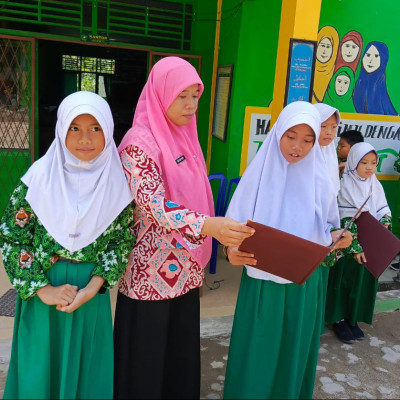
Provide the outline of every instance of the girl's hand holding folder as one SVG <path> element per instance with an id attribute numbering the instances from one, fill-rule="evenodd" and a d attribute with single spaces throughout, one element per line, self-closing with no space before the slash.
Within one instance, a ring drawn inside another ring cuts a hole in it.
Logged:
<path id="1" fill-rule="evenodd" d="M 357 253 L 353 256 L 356 261 L 360 264 L 365 264 L 367 262 L 364 252 L 360 252 L 362 253 Z"/>
<path id="2" fill-rule="evenodd" d="M 332 240 L 332 242 L 336 242 L 334 246 L 331 249 L 331 251 L 342 248 L 346 248 L 349 247 L 352 242 L 353 239 L 351 234 L 348 230 L 343 233 L 343 230 L 337 230 L 331 232 Z M 339 236 L 341 238 L 338 240 Z"/>

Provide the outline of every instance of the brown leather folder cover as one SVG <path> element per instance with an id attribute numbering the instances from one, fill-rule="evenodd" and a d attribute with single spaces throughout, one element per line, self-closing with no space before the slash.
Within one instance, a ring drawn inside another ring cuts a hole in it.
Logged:
<path id="1" fill-rule="evenodd" d="M 321 263 L 328 254 L 330 250 L 329 248 L 301 238 L 296 236 L 268 226 L 249 220 L 247 224 L 255 229 L 255 233 L 250 237 L 244 240 L 239 247 L 239 250 L 254 254 L 258 264 L 254 267 L 281 277 L 296 283 L 300 285 L 304 283 L 308 278 Z"/>
<path id="2" fill-rule="evenodd" d="M 386 228 L 375 218 L 368 212 L 364 212 L 355 220 L 358 230 L 358 241 L 363 249 L 367 261 L 365 266 L 377 280 L 381 274 L 382 274 L 394 258 L 400 251 L 400 240 L 391 232 Z"/>

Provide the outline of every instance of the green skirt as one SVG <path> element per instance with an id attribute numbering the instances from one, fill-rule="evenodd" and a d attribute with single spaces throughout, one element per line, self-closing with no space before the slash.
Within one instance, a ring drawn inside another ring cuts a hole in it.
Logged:
<path id="1" fill-rule="evenodd" d="M 322 310 L 322 289 L 321 267 L 319 267 L 301 287 L 296 284 L 280 284 L 248 277 L 244 269 L 236 307 L 227 366 L 224 397 L 230 399 L 296 399 L 301 398 L 312 399 L 320 341 Z"/>
<path id="2" fill-rule="evenodd" d="M 325 331 L 325 317 L 324 319 L 325 308 L 326 298 L 327 288 L 329 277 L 329 273 L 330 267 L 324 266 L 325 267 L 320 266 L 321 272 L 322 292 L 322 312 L 323 312 L 321 320 L 321 333 L 322 335 Z"/>
<path id="3" fill-rule="evenodd" d="M 330 269 L 327 293 L 325 316 L 325 322 L 332 323 L 345 319 L 353 325 L 357 322 L 363 322 L 371 324 L 373 317 L 376 295 L 378 287 L 378 281 L 364 266 L 357 263 L 352 256 L 345 256 L 338 260 L 338 262 Z"/>
<path id="4" fill-rule="evenodd" d="M 18 296 L 16 307 L 11 358 L 4 395 L 4 399 L 113 399 L 113 357 L 112 318 L 109 291 L 104 294 L 99 294 L 72 313 L 58 312 L 55 306 L 49 306 L 43 303 L 37 295 L 24 302 Z M 57 286 L 67 283 L 83 288 L 89 281 L 95 264 L 81 263 L 58 262 L 46 273 L 53 285 Z"/>

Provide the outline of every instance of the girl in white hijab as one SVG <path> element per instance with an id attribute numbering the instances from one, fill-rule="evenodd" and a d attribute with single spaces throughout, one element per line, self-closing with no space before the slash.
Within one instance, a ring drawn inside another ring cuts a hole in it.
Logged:
<path id="1" fill-rule="evenodd" d="M 227 250 L 230 261 L 235 265 L 245 265 L 237 302 L 228 360 L 224 398 L 312 398 L 318 353 L 322 312 L 320 267 L 316 270 L 302 286 L 266 272 L 254 268 L 257 262 L 251 254 L 241 252 L 231 246 Z M 318 139 L 321 122 L 318 111 L 308 102 L 295 102 L 286 106 L 252 162 L 244 174 L 230 204 L 227 215 L 240 221 L 250 219 L 326 246 L 340 233 L 330 231 L 339 226 L 339 216 L 332 182 L 326 178 L 327 172 L 320 148 L 315 143 Z M 339 247 L 346 245 L 349 239 L 341 238 Z"/>
<path id="2" fill-rule="evenodd" d="M 373 313 L 378 285 L 378 280 L 362 265 L 366 260 L 362 248 L 357 239 L 357 225 L 353 223 L 348 227 L 354 238 L 350 247 L 343 251 L 344 257 L 340 258 L 330 272 L 327 292 L 326 313 L 326 322 L 331 323 L 334 331 L 340 340 L 346 343 L 353 343 L 364 338 L 364 334 L 357 323 L 361 321 L 370 324 L 372 323 Z M 371 196 L 362 211 L 367 211 L 389 229 L 391 221 L 391 214 L 382 185 L 376 177 L 375 172 L 379 159 L 373 146 L 365 142 L 353 144 L 350 150 L 341 182 L 341 186 L 338 198 L 340 218 L 344 227 L 371 193 Z"/>
<path id="3" fill-rule="evenodd" d="M 55 139 L 46 154 L 32 165 L 11 197 L 0 224 L 0 246 L 6 271 L 12 284 L 18 293 L 16 308 L 12 352 L 4 398 L 113 398 L 113 347 L 111 310 L 109 294 L 105 289 L 114 285 L 125 270 L 128 256 L 135 239 L 128 229 L 133 223 L 132 199 L 113 138 L 113 121 L 111 111 L 106 101 L 98 95 L 88 92 L 76 92 L 65 98 L 58 109 Z"/>
<path id="4" fill-rule="evenodd" d="M 322 103 L 316 103 L 314 106 L 320 114 L 321 122 L 321 132 L 319 138 L 319 144 L 328 169 L 330 179 L 331 179 L 335 189 L 336 197 L 341 186 L 340 185 L 338 159 L 334 141 L 333 141 L 336 136 L 337 128 L 340 122 L 340 113 L 336 108 Z"/>
<path id="5" fill-rule="evenodd" d="M 328 171 L 328 175 L 331 180 L 334 187 L 334 196 L 337 197 L 340 187 L 339 169 L 337 153 L 335 148 L 334 139 L 336 135 L 338 125 L 340 122 L 340 113 L 336 108 L 322 103 L 317 103 L 313 105 L 319 112 L 321 120 L 321 132 L 318 140 L 325 163 Z M 332 267 L 335 261 L 335 252 L 330 252 L 322 264 L 326 268 L 321 268 L 322 279 L 323 283 L 323 294 L 322 298 L 325 305 L 326 293 L 328 283 L 330 267 Z M 322 318 L 321 333 L 325 333 L 325 318 Z"/>

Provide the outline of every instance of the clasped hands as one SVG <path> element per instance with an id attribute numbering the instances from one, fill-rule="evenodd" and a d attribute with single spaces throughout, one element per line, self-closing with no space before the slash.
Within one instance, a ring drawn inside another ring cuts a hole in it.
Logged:
<path id="1" fill-rule="evenodd" d="M 56 310 L 64 312 L 71 313 L 90 300 L 95 296 L 105 281 L 101 276 L 93 275 L 86 287 L 78 290 L 78 286 L 68 284 L 64 284 L 59 286 L 53 286 L 49 284 L 37 290 L 36 294 L 38 295 L 42 302 L 48 305 L 56 305 Z"/>

